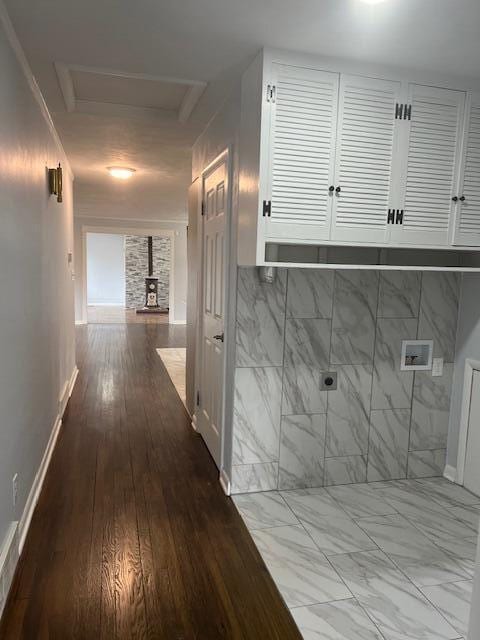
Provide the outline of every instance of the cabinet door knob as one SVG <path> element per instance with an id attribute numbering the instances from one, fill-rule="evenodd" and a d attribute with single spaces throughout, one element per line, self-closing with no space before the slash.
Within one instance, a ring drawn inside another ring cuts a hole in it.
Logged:
<path id="1" fill-rule="evenodd" d="M 459 199 L 462 203 L 463 202 L 466 200 L 465 196 L 462 195 Z"/>
<path id="2" fill-rule="evenodd" d="M 333 192 L 335 189 L 335 188 L 333 185 L 329 187 L 329 192 Z"/>
<path id="3" fill-rule="evenodd" d="M 458 198 L 459 197 L 456 196 L 452 197 L 452 201 L 455 202 L 459 201 L 458 200 Z"/>
<path id="4" fill-rule="evenodd" d="M 335 191 L 337 194 L 341 192 L 341 187 L 339 186 L 337 187 L 336 187 Z"/>

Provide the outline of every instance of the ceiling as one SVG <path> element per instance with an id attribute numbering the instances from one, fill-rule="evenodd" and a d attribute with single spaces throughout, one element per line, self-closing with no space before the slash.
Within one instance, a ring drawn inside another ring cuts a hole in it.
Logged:
<path id="1" fill-rule="evenodd" d="M 233 86 L 242 70 L 262 45 L 480 78 L 480 0 L 388 0 L 371 6 L 359 0 L 134 0 L 5 0 L 5 4 L 51 112 L 76 175 L 75 214 L 150 219 L 186 219 L 186 189 L 190 181 L 190 150 L 193 142 Z M 76 108 L 68 111 L 55 63 L 69 72 Z M 136 167 L 136 176 L 125 183 L 114 182 L 104 168 L 116 164 Z M 191 86 L 195 87 L 191 114 L 181 122 L 182 105 Z"/>

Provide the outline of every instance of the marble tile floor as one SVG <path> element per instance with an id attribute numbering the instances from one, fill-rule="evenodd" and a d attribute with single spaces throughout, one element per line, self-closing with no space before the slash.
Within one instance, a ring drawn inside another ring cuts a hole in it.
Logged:
<path id="1" fill-rule="evenodd" d="M 480 498 L 443 478 L 419 479 L 356 484 L 322 488 L 242 494 L 232 497 L 305 640 L 465 640 L 467 633 L 480 509 Z"/>

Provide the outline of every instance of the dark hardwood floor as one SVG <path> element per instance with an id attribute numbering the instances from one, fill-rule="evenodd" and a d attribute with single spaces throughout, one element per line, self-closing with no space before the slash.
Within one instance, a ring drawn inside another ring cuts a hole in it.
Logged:
<path id="1" fill-rule="evenodd" d="M 80 371 L 22 555 L 0 629 L 0 639 L 108 639 L 262 639 L 299 640 L 299 634 L 231 500 L 224 495 L 217 480 L 217 471 L 200 437 L 191 428 L 187 414 L 154 348 L 165 346 L 184 346 L 184 326 L 136 325 L 92 325 L 78 329 L 78 363 Z"/>

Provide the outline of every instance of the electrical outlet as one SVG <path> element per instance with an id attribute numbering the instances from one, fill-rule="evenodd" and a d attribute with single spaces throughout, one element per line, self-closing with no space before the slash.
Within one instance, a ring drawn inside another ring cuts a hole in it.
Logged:
<path id="1" fill-rule="evenodd" d="M 17 503 L 18 495 L 18 474 L 15 474 L 12 479 L 12 494 L 13 506 L 15 507 Z"/>

